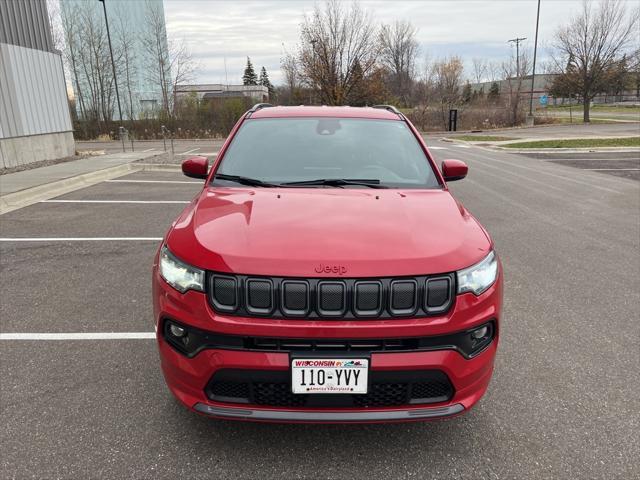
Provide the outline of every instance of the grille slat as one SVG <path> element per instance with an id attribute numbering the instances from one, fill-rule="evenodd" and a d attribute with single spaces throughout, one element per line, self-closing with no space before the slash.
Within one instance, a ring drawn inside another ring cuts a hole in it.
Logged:
<path id="1" fill-rule="evenodd" d="M 297 279 L 278 277 L 257 277 L 209 273 L 208 288 L 210 302 L 215 310 L 226 314 L 266 318 L 339 319 L 388 319 L 402 317 L 415 317 L 442 314 L 450 309 L 455 299 L 455 276 L 450 274 L 404 278 L 354 279 L 335 279 L 313 278 Z"/>

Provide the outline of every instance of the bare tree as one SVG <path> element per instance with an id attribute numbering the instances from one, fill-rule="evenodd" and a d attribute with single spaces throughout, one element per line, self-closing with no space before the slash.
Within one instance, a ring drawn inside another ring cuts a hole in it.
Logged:
<path id="1" fill-rule="evenodd" d="M 157 5 L 148 1 L 146 5 L 146 24 L 143 28 L 142 39 L 142 43 L 146 56 L 147 65 L 146 72 L 147 80 L 157 88 L 161 98 L 161 110 L 166 117 L 170 117 L 171 84 L 170 75 L 170 63 L 168 45 L 163 10 L 157 7 Z"/>
<path id="2" fill-rule="evenodd" d="M 127 15 L 126 10 L 120 9 L 114 19 L 114 39 L 117 49 L 121 52 L 120 61 L 117 66 L 117 74 L 121 91 L 125 94 L 124 109 L 130 121 L 135 119 L 137 102 L 134 93 L 137 87 L 136 82 L 138 70 L 137 63 L 137 48 L 139 40 L 136 28 L 131 23 L 131 18 Z"/>
<path id="3" fill-rule="evenodd" d="M 48 18 L 53 45 L 56 50 L 62 51 L 64 47 L 64 32 L 62 28 L 60 16 L 61 16 L 60 9 L 60 5 L 58 1 L 51 0 L 47 0 L 46 3 Z"/>
<path id="4" fill-rule="evenodd" d="M 78 9 L 72 11 L 69 21 L 75 24 L 74 36 L 70 43 L 75 45 L 75 52 L 79 89 L 82 93 L 85 110 L 85 120 L 90 120 L 108 122 L 112 120 L 115 104 L 115 86 L 105 25 L 103 19 L 93 9 Z M 118 51 L 114 49 L 114 58 L 119 62 L 120 55 Z"/>
<path id="5" fill-rule="evenodd" d="M 170 66 L 169 77 L 171 81 L 171 88 L 172 96 L 175 95 L 177 84 L 186 83 L 192 81 L 198 68 L 198 66 L 194 60 L 189 50 L 185 40 L 183 38 L 179 40 L 173 39 L 169 39 L 168 44 Z M 171 105 L 171 114 L 175 116 L 175 98 L 172 98 Z"/>
<path id="6" fill-rule="evenodd" d="M 500 62 L 492 61 L 487 63 L 487 72 L 488 80 L 493 83 L 498 81 L 501 79 L 502 71 L 502 67 Z"/>
<path id="7" fill-rule="evenodd" d="M 464 70 L 462 60 L 455 56 L 435 62 L 432 66 L 431 78 L 433 83 L 434 97 L 439 100 L 442 124 L 446 129 L 448 116 L 448 111 L 461 101 L 461 84 Z"/>
<path id="8" fill-rule="evenodd" d="M 79 17 L 77 7 L 70 11 L 60 10 L 60 27 L 65 39 L 65 43 L 63 51 L 63 55 L 67 68 L 71 75 L 71 81 L 75 98 L 82 119 L 86 118 L 86 109 L 83 101 L 83 97 L 79 79 L 78 50 L 78 43 L 79 39 L 78 34 L 79 26 L 78 21 Z"/>
<path id="9" fill-rule="evenodd" d="M 347 11 L 338 0 L 327 0 L 323 9 L 317 5 L 312 15 L 304 19 L 301 34 L 301 45 L 298 58 L 302 80 L 311 87 L 319 90 L 322 101 L 331 105 L 341 105 L 349 102 L 352 92 L 361 81 L 369 75 L 376 63 L 378 51 L 377 33 L 369 13 L 362 10 L 357 3 L 352 3 Z M 360 65 L 355 72 L 354 65 Z"/>
<path id="10" fill-rule="evenodd" d="M 487 60 L 483 58 L 475 57 L 472 60 L 472 62 L 474 79 L 475 83 L 481 83 L 485 81 L 487 76 L 488 64 Z"/>
<path id="11" fill-rule="evenodd" d="M 569 24 L 559 29 L 555 36 L 555 62 L 558 69 L 562 71 L 563 82 L 583 99 L 583 122 L 590 122 L 590 101 L 599 93 L 606 91 L 614 76 L 618 74 L 621 60 L 625 51 L 632 41 L 637 40 L 640 7 L 627 12 L 624 2 L 617 0 L 603 0 L 596 9 L 589 0 L 584 0 L 581 12 L 571 20 Z"/>
<path id="12" fill-rule="evenodd" d="M 158 7 L 155 3 L 147 2 L 146 17 L 147 21 L 141 39 L 142 45 L 147 57 L 148 66 L 147 71 L 147 79 L 157 87 L 162 99 L 162 105 L 161 110 L 168 119 L 174 115 L 174 94 L 176 85 L 191 80 L 197 67 L 188 49 L 184 40 L 167 39 L 163 9 Z"/>
<path id="13" fill-rule="evenodd" d="M 285 82 L 288 91 L 286 96 L 289 103 L 293 102 L 300 87 L 301 80 L 300 75 L 300 69 L 296 55 L 286 52 L 281 60 L 281 68 L 284 74 Z"/>
<path id="14" fill-rule="evenodd" d="M 418 43 L 415 37 L 417 32 L 416 28 L 408 21 L 397 21 L 391 25 L 383 25 L 380 34 L 380 61 L 385 68 L 390 72 L 392 90 L 393 94 L 399 98 L 404 105 L 408 105 L 410 100 L 411 91 L 415 78 L 415 69 L 416 59 L 418 52 Z"/>
<path id="15" fill-rule="evenodd" d="M 521 110 L 522 102 L 523 88 L 530 86 L 530 79 L 525 80 L 525 78 L 530 72 L 531 68 L 531 64 L 528 51 L 522 48 L 519 51 L 519 57 L 516 57 L 516 52 L 512 52 L 510 59 L 502 64 L 502 72 L 504 77 L 502 97 L 506 99 L 506 105 L 509 111 L 510 121 L 512 125 L 518 124 L 523 113 Z"/>

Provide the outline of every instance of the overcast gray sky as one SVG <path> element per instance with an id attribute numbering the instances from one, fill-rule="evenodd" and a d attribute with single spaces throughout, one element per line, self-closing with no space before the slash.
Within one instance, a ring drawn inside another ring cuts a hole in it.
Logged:
<path id="1" fill-rule="evenodd" d="M 305 0 L 218 0 L 214 1 L 196 0 L 164 0 L 167 28 L 170 37 L 184 37 L 200 66 L 196 81 L 203 83 L 225 83 L 225 57 L 228 83 L 233 84 L 240 83 L 247 56 L 251 57 L 256 69 L 265 66 L 274 84 L 281 83 L 280 60 L 284 51 L 294 51 L 299 38 L 299 29 L 305 13 L 310 14 L 316 2 Z M 435 58 L 458 54 L 469 68 L 473 57 L 484 57 L 491 61 L 501 61 L 510 55 L 510 47 L 507 40 L 517 37 L 526 37 L 525 46 L 533 47 L 537 0 L 454 0 L 444 1 L 362 0 L 361 5 L 372 13 L 376 23 L 390 23 L 397 19 L 409 20 L 417 27 L 420 50 L 419 60 L 422 64 L 426 55 Z M 544 43 L 548 44 L 557 27 L 568 20 L 580 8 L 581 0 L 542 0 L 540 20 L 540 43 L 544 44 L 540 56 L 545 57 Z"/>

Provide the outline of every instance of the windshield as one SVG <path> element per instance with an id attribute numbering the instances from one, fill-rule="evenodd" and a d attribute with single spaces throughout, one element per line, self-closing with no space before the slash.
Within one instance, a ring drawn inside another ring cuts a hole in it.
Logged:
<path id="1" fill-rule="evenodd" d="M 278 186 L 287 182 L 291 187 L 300 182 L 308 182 L 316 186 L 338 186 L 342 188 L 367 188 L 371 184 L 392 188 L 436 188 L 440 186 L 423 150 L 407 125 L 402 121 L 344 118 L 279 118 L 275 119 L 247 119 L 235 136 L 216 173 L 215 183 L 219 184 L 238 183 L 242 182 L 256 186 Z"/>

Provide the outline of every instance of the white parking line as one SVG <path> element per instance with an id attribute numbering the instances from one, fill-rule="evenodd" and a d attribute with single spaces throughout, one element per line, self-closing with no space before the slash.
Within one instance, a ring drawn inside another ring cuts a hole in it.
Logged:
<path id="1" fill-rule="evenodd" d="M 455 147 L 468 149 L 472 147 L 468 145 L 458 144 L 454 144 Z"/>
<path id="2" fill-rule="evenodd" d="M 630 161 L 635 162 L 639 159 L 631 158 L 622 158 L 551 158 L 549 159 L 543 158 L 540 160 L 545 160 L 553 162 L 570 161 L 598 161 L 605 162 L 626 161 Z"/>
<path id="3" fill-rule="evenodd" d="M 106 183 L 146 183 L 169 184 L 198 184 L 202 185 L 204 181 L 191 181 L 157 180 L 105 180 Z"/>
<path id="4" fill-rule="evenodd" d="M 194 152 L 200 149 L 198 148 L 193 148 L 193 149 L 186 151 L 180 154 L 181 155 L 186 155 Z"/>
<path id="5" fill-rule="evenodd" d="M 640 171 L 640 168 L 587 168 L 582 170 L 597 171 Z"/>
<path id="6" fill-rule="evenodd" d="M 163 237 L 18 237 L 14 238 L 5 237 L 0 238 L 0 242 L 62 242 L 97 241 L 161 241 Z"/>
<path id="7" fill-rule="evenodd" d="M 217 156 L 217 153 L 219 152 L 199 152 L 195 155 L 200 156 L 204 156 L 208 157 L 213 156 Z M 183 153 L 178 153 L 175 155 L 189 155 L 192 153 L 188 153 L 187 152 Z"/>
<path id="8" fill-rule="evenodd" d="M 431 150 L 448 150 L 448 147 L 432 146 L 428 146 L 428 149 Z"/>
<path id="9" fill-rule="evenodd" d="M 149 152 L 155 150 L 154 148 L 150 148 L 142 151 L 144 153 Z"/>
<path id="10" fill-rule="evenodd" d="M 38 203 L 83 203 L 106 204 L 186 204 L 190 201 L 166 201 L 160 200 L 156 201 L 138 200 L 57 200 L 44 200 Z"/>
<path id="11" fill-rule="evenodd" d="M 131 339 L 155 339 L 155 332 L 97 332 L 95 333 L 0 333 L 0 340 L 88 340 L 108 340 Z"/>

